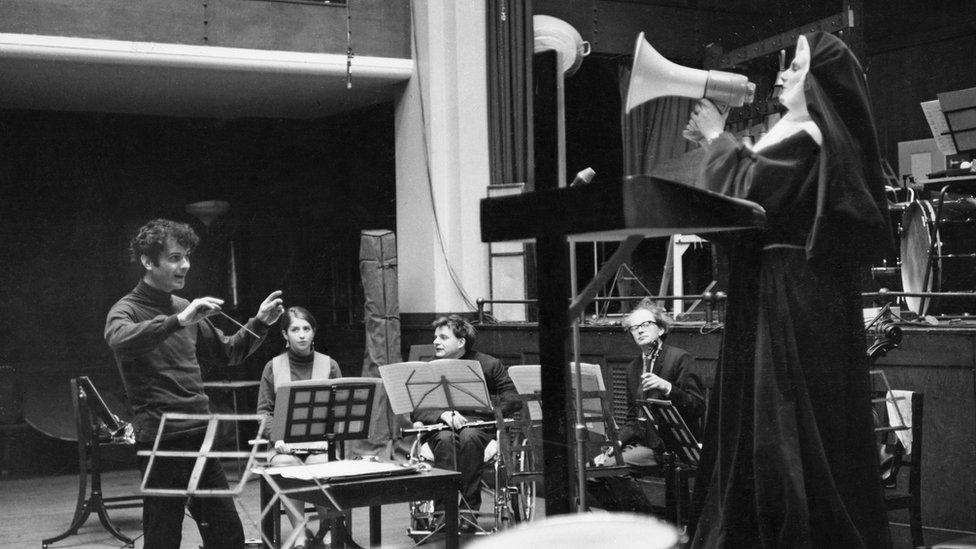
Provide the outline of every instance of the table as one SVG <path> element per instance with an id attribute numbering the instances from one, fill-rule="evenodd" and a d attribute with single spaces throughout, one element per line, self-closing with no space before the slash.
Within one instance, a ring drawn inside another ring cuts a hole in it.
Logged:
<path id="1" fill-rule="evenodd" d="M 380 505 L 431 499 L 442 499 L 445 504 L 445 529 L 447 549 L 459 548 L 458 527 L 458 493 L 461 474 L 455 471 L 434 468 L 420 473 L 378 478 L 332 482 L 327 484 L 330 494 L 342 510 L 358 507 L 369 507 L 370 536 L 370 546 L 381 546 L 381 526 Z M 280 542 L 275 532 L 280 516 L 280 505 L 275 505 L 262 519 L 262 533 L 277 546 Z M 310 503 L 336 509 L 320 490 L 312 490 L 302 493 L 289 494 L 295 498 Z M 315 486 L 314 482 L 286 478 L 277 475 L 274 480 L 283 490 Z M 259 470 L 255 470 L 261 477 L 260 491 L 261 507 L 264 510 L 274 493 Z M 333 547 L 341 546 L 341 541 L 333 537 Z"/>

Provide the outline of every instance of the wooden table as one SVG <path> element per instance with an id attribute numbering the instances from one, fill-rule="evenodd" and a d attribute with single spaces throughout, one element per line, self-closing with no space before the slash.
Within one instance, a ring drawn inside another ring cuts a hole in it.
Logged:
<path id="1" fill-rule="evenodd" d="M 458 527 L 458 493 L 461 476 L 459 472 L 433 468 L 426 472 L 379 478 L 333 482 L 326 484 L 339 509 L 319 490 L 288 494 L 293 498 L 331 509 L 345 510 L 357 507 L 369 507 L 370 535 L 370 546 L 381 546 L 381 520 L 380 505 L 432 499 L 442 499 L 445 505 L 445 522 L 446 548 L 451 549 L 459 548 Z M 262 519 L 262 532 L 266 538 L 272 540 L 276 548 L 280 543 L 276 532 L 280 514 L 280 505 L 276 504 Z M 315 482 L 284 478 L 276 475 L 274 481 L 284 490 L 315 487 Z M 272 490 L 262 475 L 260 488 L 261 508 L 264 509 L 273 496 Z M 341 541 L 334 534 L 332 547 L 342 547 Z"/>

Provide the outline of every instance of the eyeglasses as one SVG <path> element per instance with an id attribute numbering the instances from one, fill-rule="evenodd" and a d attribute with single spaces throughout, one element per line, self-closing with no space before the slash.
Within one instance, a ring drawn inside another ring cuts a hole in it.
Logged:
<path id="1" fill-rule="evenodd" d="M 651 325 L 660 327 L 655 321 L 649 320 L 638 325 L 632 326 L 628 328 L 629 332 L 633 334 L 638 333 L 642 329 L 648 329 Z"/>

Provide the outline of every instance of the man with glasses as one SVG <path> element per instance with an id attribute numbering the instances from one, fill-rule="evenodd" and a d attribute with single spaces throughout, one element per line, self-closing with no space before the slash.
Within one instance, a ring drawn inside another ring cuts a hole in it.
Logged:
<path id="1" fill-rule="evenodd" d="M 649 467 L 657 465 L 656 452 L 660 452 L 662 442 L 643 414 L 640 404 L 647 398 L 670 400 L 676 407 L 689 427 L 696 435 L 705 406 L 701 381 L 698 375 L 690 368 L 693 358 L 688 352 L 664 343 L 663 338 L 670 329 L 670 321 L 664 310 L 649 299 L 645 297 L 624 320 L 623 325 L 629 332 L 641 351 L 641 355 L 629 364 L 627 374 L 628 417 L 618 433 L 623 448 L 623 461 L 633 468 Z"/>
<path id="2" fill-rule="evenodd" d="M 623 326 L 631 334 L 642 354 L 628 365 L 626 395 L 628 406 L 627 418 L 618 432 L 623 460 L 630 468 L 631 475 L 607 477 L 587 480 L 587 488 L 590 505 L 608 510 L 651 513 L 652 509 L 635 477 L 648 472 L 658 464 L 658 455 L 663 449 L 661 440 L 644 414 L 641 404 L 648 398 L 670 400 L 675 405 L 690 428 L 696 431 L 704 409 L 703 391 L 698 375 L 691 370 L 692 356 L 684 350 L 664 344 L 663 338 L 670 328 L 670 321 L 664 310 L 646 297 L 624 319 Z"/>

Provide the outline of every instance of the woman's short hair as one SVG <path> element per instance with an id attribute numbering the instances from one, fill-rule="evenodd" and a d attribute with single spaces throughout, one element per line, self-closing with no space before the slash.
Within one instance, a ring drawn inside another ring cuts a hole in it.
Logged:
<path id="1" fill-rule="evenodd" d="M 306 308 L 299 306 L 292 306 L 287 308 L 285 312 L 281 315 L 280 322 L 282 331 L 287 332 L 294 319 L 302 319 L 308 322 L 313 331 L 317 331 L 317 323 L 315 318 Z"/>
<path id="2" fill-rule="evenodd" d="M 165 249 L 168 238 L 172 238 L 180 245 L 190 251 L 199 244 L 199 238 L 193 229 L 188 224 L 165 219 L 154 219 L 143 225 L 129 244 L 130 260 L 135 263 L 139 263 L 141 255 L 146 255 L 154 265 L 158 265 L 159 257 Z"/>
<path id="3" fill-rule="evenodd" d="M 672 321 L 669 315 L 664 308 L 658 305 L 656 301 L 649 297 L 645 297 L 628 313 L 623 322 L 623 327 L 628 330 L 631 326 L 630 319 L 633 314 L 639 310 L 644 310 L 650 312 L 653 316 L 655 321 L 658 325 L 663 335 L 669 332 L 672 326 Z"/>
<path id="4" fill-rule="evenodd" d="M 452 315 L 445 317 L 440 317 L 431 324 L 435 330 L 445 326 L 449 328 L 456 338 L 465 338 L 465 350 L 470 351 L 474 349 L 477 333 L 473 325 L 458 315 Z"/>

